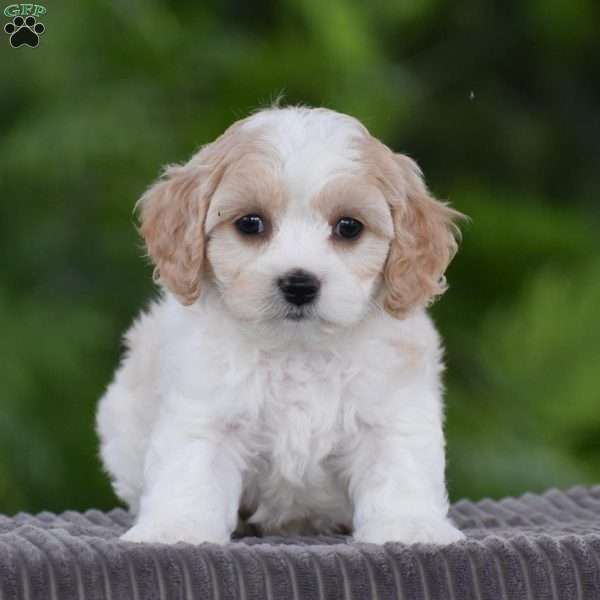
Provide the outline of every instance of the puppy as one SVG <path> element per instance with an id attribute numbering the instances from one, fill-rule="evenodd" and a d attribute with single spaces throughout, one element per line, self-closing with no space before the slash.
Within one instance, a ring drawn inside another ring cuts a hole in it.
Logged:
<path id="1" fill-rule="evenodd" d="M 443 369 L 440 340 L 424 308 L 445 290 L 444 272 L 457 247 L 456 211 L 430 197 L 416 164 L 408 157 L 393 153 L 353 118 L 330 110 L 291 107 L 266 109 L 236 123 L 183 165 L 171 165 L 139 201 L 141 232 L 164 292 L 126 333 L 127 354 L 99 405 L 97 419 L 102 459 L 117 494 L 137 517 L 123 539 L 136 542 L 227 543 L 243 515 L 264 534 L 351 532 L 359 542 L 451 543 L 464 537 L 447 518 L 441 375 Z"/>

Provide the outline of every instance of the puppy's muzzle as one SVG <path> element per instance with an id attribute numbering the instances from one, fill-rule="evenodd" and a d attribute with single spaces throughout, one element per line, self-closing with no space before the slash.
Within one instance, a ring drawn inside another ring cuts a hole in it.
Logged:
<path id="1" fill-rule="evenodd" d="M 318 278 L 309 272 L 300 269 L 296 269 L 279 278 L 277 284 L 283 295 L 286 301 L 296 306 L 301 306 L 313 302 L 318 296 L 321 284 Z"/>

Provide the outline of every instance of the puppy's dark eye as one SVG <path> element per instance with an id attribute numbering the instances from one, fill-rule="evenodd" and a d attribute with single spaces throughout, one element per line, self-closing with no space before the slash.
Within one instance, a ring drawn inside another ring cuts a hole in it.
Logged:
<path id="1" fill-rule="evenodd" d="M 265 230 L 265 224 L 264 219 L 259 215 L 252 214 L 243 216 L 235 221 L 235 226 L 241 234 L 250 236 L 262 234 Z"/>
<path id="2" fill-rule="evenodd" d="M 350 217 L 342 217 L 335 223 L 333 230 L 334 235 L 339 238 L 349 240 L 355 239 L 359 236 L 363 229 L 363 224 L 359 221 Z"/>

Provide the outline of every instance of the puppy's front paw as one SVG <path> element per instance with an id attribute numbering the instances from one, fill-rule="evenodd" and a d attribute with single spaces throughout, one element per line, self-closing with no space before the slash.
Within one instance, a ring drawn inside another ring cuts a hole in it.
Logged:
<path id="1" fill-rule="evenodd" d="M 432 518 L 408 515 L 402 518 L 373 520 L 364 524 L 354 532 L 354 539 L 357 541 L 381 544 L 388 542 L 399 542 L 408 544 L 417 543 L 425 543 L 439 545 L 444 545 L 459 541 L 465 538 L 464 534 L 455 527 L 448 519 Z"/>
<path id="2" fill-rule="evenodd" d="M 223 529 L 212 527 L 199 526 L 191 523 L 189 525 L 157 523 L 148 523 L 140 522 L 129 529 L 120 539 L 126 541 L 138 543 L 156 543 L 173 544 L 179 542 L 183 542 L 196 545 L 205 542 L 219 544 L 224 544 L 230 542 L 230 535 Z"/>

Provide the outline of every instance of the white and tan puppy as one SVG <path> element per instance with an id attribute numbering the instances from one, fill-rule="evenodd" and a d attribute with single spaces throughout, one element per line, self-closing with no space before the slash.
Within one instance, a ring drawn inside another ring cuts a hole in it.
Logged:
<path id="1" fill-rule="evenodd" d="M 243 514 L 265 534 L 351 530 L 356 540 L 379 543 L 386 541 L 448 543 L 464 537 L 447 518 L 440 341 L 424 307 L 445 289 L 444 272 L 456 249 L 456 212 L 429 196 L 416 163 L 381 144 L 354 118 L 328 110 L 290 107 L 267 109 L 237 123 L 183 165 L 171 166 L 140 200 L 141 230 L 164 292 L 126 335 L 127 353 L 99 406 L 97 422 L 102 458 L 117 493 L 137 516 L 134 526 L 122 537 L 136 542 L 227 542 Z"/>

